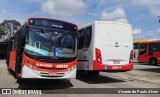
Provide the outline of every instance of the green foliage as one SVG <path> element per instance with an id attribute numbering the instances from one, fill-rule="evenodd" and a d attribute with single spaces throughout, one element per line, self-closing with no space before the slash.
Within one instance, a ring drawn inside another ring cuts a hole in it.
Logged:
<path id="1" fill-rule="evenodd" d="M 5 34 L 4 30 L 1 28 L 0 29 L 0 37 Z"/>

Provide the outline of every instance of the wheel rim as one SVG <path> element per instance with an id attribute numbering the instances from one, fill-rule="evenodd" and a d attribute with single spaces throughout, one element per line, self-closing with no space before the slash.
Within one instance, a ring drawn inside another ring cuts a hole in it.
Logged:
<path id="1" fill-rule="evenodd" d="M 156 64 L 155 60 L 152 60 L 151 62 L 152 64 Z"/>

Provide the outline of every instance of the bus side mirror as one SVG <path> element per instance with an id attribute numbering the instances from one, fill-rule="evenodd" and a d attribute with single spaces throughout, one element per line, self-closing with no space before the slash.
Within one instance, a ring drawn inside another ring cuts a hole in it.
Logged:
<path id="1" fill-rule="evenodd" d="M 28 25 L 24 25 L 24 28 L 22 29 L 28 29 L 30 27 Z"/>

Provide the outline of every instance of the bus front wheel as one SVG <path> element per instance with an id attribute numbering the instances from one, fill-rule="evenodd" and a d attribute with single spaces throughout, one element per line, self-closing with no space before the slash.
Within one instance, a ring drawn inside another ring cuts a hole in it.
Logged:
<path id="1" fill-rule="evenodd" d="M 17 78 L 17 83 L 24 83 L 25 81 L 25 79 L 18 77 Z"/>

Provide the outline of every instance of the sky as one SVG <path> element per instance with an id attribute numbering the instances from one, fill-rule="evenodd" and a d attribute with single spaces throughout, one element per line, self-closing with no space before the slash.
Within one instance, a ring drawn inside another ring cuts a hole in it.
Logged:
<path id="1" fill-rule="evenodd" d="M 133 31 L 134 39 L 143 39 L 141 38 L 148 39 L 160 39 L 160 25 L 158 16 L 160 16 L 160 0 L 0 0 L 0 22 L 4 21 L 2 20 L 14 19 L 18 21 L 22 24 L 23 24 L 26 19 L 30 17 L 37 17 L 52 18 L 59 19 L 71 22 L 80 26 L 84 25 L 91 22 L 101 20 L 112 21 L 116 21 L 130 24 L 133 28 Z M 144 34 L 141 33 L 144 32 Z"/>

